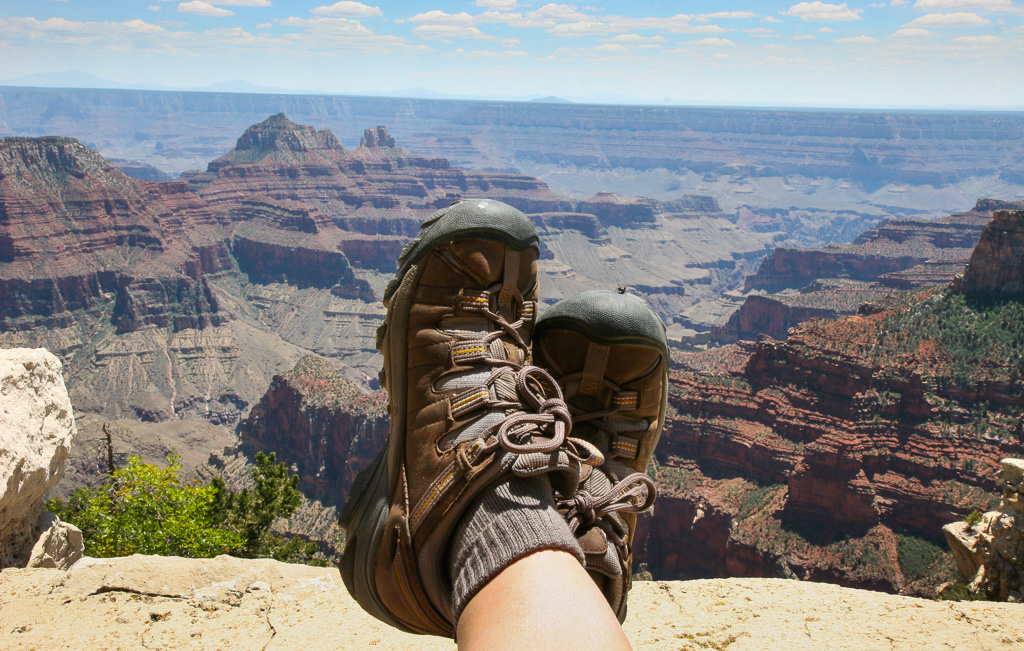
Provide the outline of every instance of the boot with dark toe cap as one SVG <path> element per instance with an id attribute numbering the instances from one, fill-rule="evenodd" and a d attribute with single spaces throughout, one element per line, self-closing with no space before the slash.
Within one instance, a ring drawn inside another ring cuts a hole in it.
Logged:
<path id="1" fill-rule="evenodd" d="M 465 200 L 435 213 L 403 251 L 397 275 L 385 291 L 386 321 L 378 332 L 378 347 L 385 357 L 381 381 L 388 393 L 391 428 L 385 448 L 370 467 L 358 476 L 339 519 L 348 536 L 340 567 L 346 587 L 364 609 L 385 622 L 405 631 L 452 636 L 455 623 L 446 561 L 448 540 L 466 509 L 481 492 L 512 475 L 530 477 L 545 474 L 563 491 L 574 493 L 580 474 L 579 457 L 566 453 L 571 417 L 550 374 L 529 364 L 537 294 L 538 239 L 530 219 L 509 205 L 490 200 Z"/>
<path id="2" fill-rule="evenodd" d="M 585 553 L 587 569 L 605 595 L 621 622 L 626 616 L 626 597 L 631 585 L 632 545 L 638 513 L 650 508 L 656 496 L 654 483 L 646 473 L 663 428 L 666 414 L 669 358 L 664 324 L 644 300 L 622 292 L 588 291 L 556 303 L 545 311 L 537 323 L 534 336 L 535 362 L 556 377 L 573 417 L 573 436 L 588 441 L 604 454 L 604 462 L 596 467 L 584 466 L 581 487 L 575 494 L 562 496 L 559 504 Z"/>

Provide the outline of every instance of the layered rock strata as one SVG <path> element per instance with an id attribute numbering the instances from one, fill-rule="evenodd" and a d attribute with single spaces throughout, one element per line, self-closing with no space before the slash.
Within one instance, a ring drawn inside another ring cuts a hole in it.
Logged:
<path id="1" fill-rule="evenodd" d="M 962 279 L 957 285 L 960 290 L 969 294 L 983 294 L 1001 297 L 1017 297 L 1024 296 L 1024 216 L 1024 208 L 1015 210 L 1003 210 L 996 212 L 993 220 L 986 225 L 979 244 L 974 250 Z"/>
<path id="2" fill-rule="evenodd" d="M 368 465 L 383 447 L 389 430 L 384 392 L 364 394 L 357 385 L 337 375 L 329 361 L 313 356 L 303 357 L 292 371 L 275 376 L 266 394 L 239 425 L 240 442 L 259 450 L 274 451 L 300 476 L 300 486 L 306 496 L 328 505 L 339 506 L 343 504 L 356 474 Z"/>
<path id="3" fill-rule="evenodd" d="M 349 151 L 330 131 L 295 124 L 279 113 L 246 129 L 230 152 L 177 182 L 157 183 L 131 178 L 79 143 L 68 138 L 6 138 L 0 147 L 0 341 L 6 345 L 45 345 L 67 361 L 70 392 L 79 408 L 115 419 L 134 417 L 151 420 L 197 418 L 232 426 L 263 393 L 273 374 L 290 368 L 301 355 L 311 352 L 330 358 L 350 378 L 371 389 L 379 362 L 372 337 L 384 311 L 376 302 L 407 239 L 417 233 L 421 221 L 439 207 L 461 198 L 486 197 L 503 200 L 531 213 L 543 234 L 545 300 L 552 301 L 594 286 L 627 286 L 646 297 L 666 318 L 750 272 L 772 237 L 739 232 L 711 198 L 686 196 L 667 203 L 603 194 L 582 202 L 554 193 L 537 179 L 521 175 L 456 169 L 443 159 L 417 157 L 402 149 L 384 127 L 368 129 L 360 146 Z"/>
<path id="4" fill-rule="evenodd" d="M 897 290 L 905 291 L 949 282 L 964 269 L 973 253 L 982 231 L 991 220 L 994 211 L 1017 208 L 1021 204 L 982 198 L 971 211 L 936 220 L 893 219 L 863 233 L 853 243 L 814 249 L 777 247 L 761 264 L 756 274 L 747 278 L 744 291 L 753 292 L 727 322 L 711 329 L 711 339 L 723 343 L 755 338 L 761 334 L 784 340 L 790 327 L 814 318 L 826 318 L 855 313 L 859 306 Z M 989 284 L 999 276 L 997 270 Z M 1013 275 L 1016 269 L 1004 272 Z"/>
<path id="5" fill-rule="evenodd" d="M 654 576 L 793 576 L 892 591 L 928 592 L 948 576 L 949 564 L 935 547 L 942 524 L 977 509 L 989 508 L 1000 458 L 1023 451 L 1019 416 L 1024 406 L 1024 389 L 1018 369 L 1019 347 L 1013 342 L 1015 303 L 996 308 L 975 305 L 952 289 L 940 288 L 877 302 L 860 315 L 806 323 L 792 330 L 786 343 L 762 337 L 741 368 L 728 374 L 678 370 L 671 376 L 670 415 L 658 452 L 661 495 L 643 555 Z M 924 554 L 922 564 L 908 561 L 912 554 Z"/>

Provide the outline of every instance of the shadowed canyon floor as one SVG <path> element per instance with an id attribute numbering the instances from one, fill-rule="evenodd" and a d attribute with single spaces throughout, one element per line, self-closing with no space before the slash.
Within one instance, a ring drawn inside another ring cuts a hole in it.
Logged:
<path id="1" fill-rule="evenodd" d="M 0 644 L 4 649 L 135 649 L 139 648 L 326 649 L 358 648 L 455 649 L 449 640 L 404 634 L 381 623 L 362 611 L 348 595 L 336 570 L 228 557 L 200 560 L 169 557 L 134 556 L 114 559 L 84 559 L 67 571 L 7 569 L 0 573 Z M 729 579 L 676 582 L 639 582 L 634 584 L 625 631 L 637 649 L 821 650 L 1017 649 L 1024 643 L 1024 625 L 1020 605 L 983 602 L 938 602 L 798 581 L 759 579 Z"/>

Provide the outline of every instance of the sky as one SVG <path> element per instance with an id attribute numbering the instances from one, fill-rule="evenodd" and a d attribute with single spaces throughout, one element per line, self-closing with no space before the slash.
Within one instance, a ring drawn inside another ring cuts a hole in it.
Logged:
<path id="1" fill-rule="evenodd" d="M 645 104 L 913 108 L 1024 108 L 1024 0 L 898 0 L 842 3 L 763 0 L 706 0 L 687 2 L 642 2 L 634 0 L 585 0 L 580 5 L 512 0 L 357 1 L 213 0 L 0 0 L 0 80 L 13 80 L 37 73 L 79 71 L 118 83 L 190 88 L 240 81 L 263 87 L 319 92 L 390 94 L 419 88 L 452 96 L 521 99 L 555 96 L 571 100 Z"/>

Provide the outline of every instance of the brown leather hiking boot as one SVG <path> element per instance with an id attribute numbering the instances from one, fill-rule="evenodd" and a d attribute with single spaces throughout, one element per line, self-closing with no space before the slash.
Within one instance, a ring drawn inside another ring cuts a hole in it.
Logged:
<path id="1" fill-rule="evenodd" d="M 641 298 L 617 292 L 591 291 L 563 300 L 546 310 L 536 325 L 534 348 L 537 363 L 556 377 L 573 416 L 573 435 L 593 443 L 606 457 L 602 466 L 584 466 L 578 493 L 564 496 L 559 502 L 585 554 L 587 570 L 601 588 L 620 621 L 626 617 L 626 597 L 631 586 L 632 550 L 637 514 L 652 506 L 656 495 L 654 482 L 645 474 L 665 422 L 669 358 L 664 323 Z"/>
<path id="2" fill-rule="evenodd" d="M 547 372 L 530 365 L 530 348 L 537 295 L 538 240 L 532 224 L 520 211 L 497 201 L 466 200 L 435 213 L 402 252 L 399 271 L 385 292 L 386 321 L 378 332 L 378 347 L 385 357 L 381 380 L 389 395 L 391 427 L 387 445 L 370 467 L 358 476 L 340 518 L 348 536 L 340 570 L 347 588 L 364 609 L 383 621 L 407 631 L 452 636 L 451 588 L 442 564 L 448 538 L 466 507 L 479 493 L 510 472 L 523 476 L 552 472 L 552 484 L 565 493 L 575 492 L 581 462 L 567 441 L 571 418 L 556 384 Z"/>

